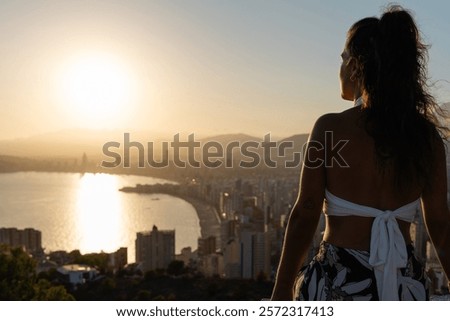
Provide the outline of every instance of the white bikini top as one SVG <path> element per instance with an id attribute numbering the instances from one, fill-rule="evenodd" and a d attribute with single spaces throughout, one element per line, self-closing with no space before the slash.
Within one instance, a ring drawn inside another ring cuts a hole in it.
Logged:
<path id="1" fill-rule="evenodd" d="M 369 263 L 374 269 L 379 297 L 380 300 L 399 300 L 397 280 L 400 268 L 406 267 L 408 258 L 405 241 L 397 223 L 397 218 L 407 222 L 412 222 L 419 209 L 420 203 L 420 198 L 395 210 L 382 210 L 350 202 L 334 195 L 327 190 L 325 192 L 324 211 L 325 215 L 336 216 L 354 216 L 371 217 L 375 218 L 372 225 L 371 233 L 370 252 Z"/>

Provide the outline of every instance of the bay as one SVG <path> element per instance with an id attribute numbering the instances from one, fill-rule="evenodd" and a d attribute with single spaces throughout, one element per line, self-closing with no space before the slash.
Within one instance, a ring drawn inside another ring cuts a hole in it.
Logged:
<path id="1" fill-rule="evenodd" d="M 178 254 L 182 248 L 190 246 L 193 250 L 197 248 L 197 240 L 200 235 L 199 219 L 193 206 L 182 199 L 164 194 L 137 194 L 120 192 L 118 188 L 140 184 L 169 183 L 165 180 L 149 177 L 124 175 L 33 172 L 0 173 L 0 227 L 33 228 L 42 231 L 42 244 L 46 252 L 58 250 L 72 251 L 78 248 L 83 254 L 102 251 L 111 253 L 121 247 L 128 247 L 128 262 L 135 262 L 135 241 L 137 232 L 151 230 L 154 224 L 160 230 L 175 229 L 175 249 Z"/>

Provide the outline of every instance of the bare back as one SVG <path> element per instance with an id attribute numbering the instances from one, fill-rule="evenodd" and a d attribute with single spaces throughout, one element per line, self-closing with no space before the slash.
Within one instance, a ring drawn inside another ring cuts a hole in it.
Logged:
<path id="1" fill-rule="evenodd" d="M 359 108 L 355 107 L 338 114 L 329 114 L 325 123 L 324 130 L 333 132 L 333 145 L 341 141 L 348 141 L 340 150 L 339 154 L 348 166 L 342 166 L 336 162 L 326 167 L 326 188 L 335 195 L 351 202 L 383 210 L 394 210 L 419 198 L 421 193 L 420 186 L 414 186 L 406 193 L 398 193 L 394 188 L 392 182 L 393 178 L 392 171 L 387 167 L 382 174 L 377 166 L 373 139 L 366 132 L 363 121 L 364 114 Z M 324 240 L 339 246 L 367 250 L 369 249 L 371 228 L 373 219 L 364 217 L 350 216 L 340 217 L 328 216 Z M 399 220 L 399 225 L 406 242 L 410 242 L 409 228 L 410 224 Z"/>

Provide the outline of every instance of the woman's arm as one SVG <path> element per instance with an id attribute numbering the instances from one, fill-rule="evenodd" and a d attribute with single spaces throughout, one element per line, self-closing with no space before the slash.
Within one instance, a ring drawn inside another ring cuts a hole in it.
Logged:
<path id="1" fill-rule="evenodd" d="M 446 163 L 445 146 L 440 138 L 436 145 L 435 159 L 432 174 L 431 181 L 429 187 L 425 188 L 422 194 L 422 205 L 425 223 L 427 227 L 428 233 L 435 248 L 438 255 L 439 259 L 448 278 L 450 278 L 450 215 L 447 202 L 447 172 Z"/>
<path id="2" fill-rule="evenodd" d="M 310 136 L 305 153 L 300 182 L 299 195 L 290 215 L 285 235 L 283 247 L 271 300 L 293 300 L 293 287 L 295 279 L 306 257 L 320 218 L 324 198 L 326 183 L 325 160 L 325 144 L 324 140 L 325 130 L 325 125 L 328 121 L 328 115 L 320 117 L 316 123 Z"/>

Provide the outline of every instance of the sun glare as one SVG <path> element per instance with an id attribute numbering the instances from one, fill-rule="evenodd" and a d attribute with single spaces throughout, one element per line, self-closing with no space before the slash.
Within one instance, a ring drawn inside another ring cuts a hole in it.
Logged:
<path id="1" fill-rule="evenodd" d="M 129 71 L 123 63 L 116 56 L 106 53 L 90 53 L 73 57 L 65 66 L 62 77 L 61 88 L 62 103 L 68 108 L 71 116 L 82 122 L 82 125 L 93 125 L 97 126 L 101 124 L 104 126 L 115 125 L 123 118 L 133 100 L 132 87 L 132 80 Z"/>
<path id="2" fill-rule="evenodd" d="M 123 231 L 121 231 L 122 221 L 120 209 L 121 208 L 120 201 L 116 194 L 119 187 L 117 181 L 117 177 L 105 174 L 85 174 L 80 180 L 80 187 L 78 195 L 77 206 L 78 234 L 80 238 L 80 249 L 84 252 L 114 251 L 123 244 Z"/>

